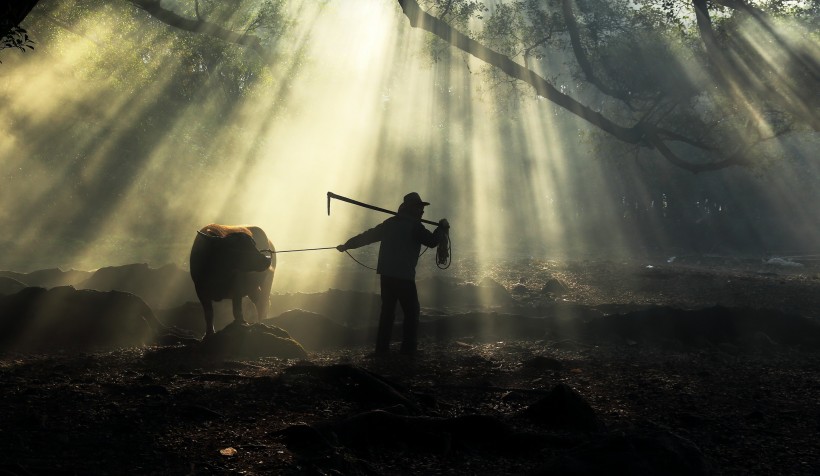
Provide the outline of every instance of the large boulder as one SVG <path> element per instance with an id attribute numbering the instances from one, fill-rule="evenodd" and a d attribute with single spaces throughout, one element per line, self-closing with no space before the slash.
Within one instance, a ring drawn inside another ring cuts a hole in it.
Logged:
<path id="1" fill-rule="evenodd" d="M 438 276 L 434 276 L 429 278 L 418 280 L 417 287 L 420 301 L 424 307 L 441 308 L 470 309 L 504 307 L 509 307 L 517 304 L 510 293 L 500 284 L 489 278 L 482 279 L 478 284 L 470 282 L 460 282 L 456 279 Z"/>
<path id="2" fill-rule="evenodd" d="M 25 284 L 28 286 L 48 288 L 60 286 L 76 286 L 81 282 L 87 279 L 93 274 L 88 271 L 70 270 L 64 271 L 58 268 L 50 268 L 48 269 L 37 270 L 27 273 L 22 273 L 10 271 L 0 271 L 0 276 L 9 277 Z"/>
<path id="3" fill-rule="evenodd" d="M 18 292 L 27 287 L 25 284 L 13 278 L 4 276 L 0 276 L 0 295 L 14 294 Z"/>
<path id="4" fill-rule="evenodd" d="M 47 289 L 36 287 L 25 288 L 17 293 L 0 298 L 0 349 L 6 350 L 48 352 L 64 350 L 85 351 L 137 346 L 152 343 L 154 338 L 170 331 L 157 320 L 149 306 L 136 295 L 117 291 L 105 292 L 89 290 L 77 290 L 72 287 L 65 286 Z"/>
<path id="5" fill-rule="evenodd" d="M 303 347 L 282 329 L 261 324 L 250 325 L 246 324 L 232 323 L 223 329 L 211 335 L 206 336 L 201 343 L 193 350 L 201 356 L 220 358 L 232 358 L 241 359 L 271 357 L 294 359 L 305 359 L 307 354 Z"/>
<path id="6" fill-rule="evenodd" d="M 377 325 L 381 302 L 379 295 L 365 292 L 330 289 L 325 292 L 317 293 L 298 293 L 275 295 L 271 297 L 270 315 L 278 315 L 294 309 L 300 309 L 321 315 L 348 327 L 365 327 Z"/>
<path id="7" fill-rule="evenodd" d="M 79 284 L 79 288 L 103 291 L 117 290 L 132 293 L 140 296 L 155 309 L 168 308 L 180 305 L 186 302 L 197 300 L 190 274 L 174 265 L 166 265 L 159 268 L 152 268 L 143 263 L 125 265 L 100 268 L 87 279 Z"/>
<path id="8" fill-rule="evenodd" d="M 584 432 L 596 432 L 605 429 L 603 424 L 587 401 L 576 391 L 567 385 L 560 382 L 546 396 L 528 407 L 522 412 L 523 416 L 540 425 L 553 429 Z"/>

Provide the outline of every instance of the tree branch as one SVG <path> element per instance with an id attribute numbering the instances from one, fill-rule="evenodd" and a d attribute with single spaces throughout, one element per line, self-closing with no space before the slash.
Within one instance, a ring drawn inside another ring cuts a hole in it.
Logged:
<path id="1" fill-rule="evenodd" d="M 804 120 L 815 130 L 820 130 L 820 117 L 816 110 L 817 96 L 812 88 L 795 87 L 781 77 L 779 78 L 790 90 L 790 95 L 786 95 L 766 82 L 755 82 L 752 76 L 743 70 L 739 65 L 737 57 L 726 53 L 718 41 L 714 32 L 708 8 L 707 0 L 691 0 L 696 14 L 697 25 L 702 40 L 707 58 L 715 70 L 714 78 L 724 91 L 746 109 L 751 117 L 755 116 L 755 111 L 747 105 L 746 97 L 750 94 L 754 94 L 761 98 L 773 98 L 781 107 Z M 725 0 L 721 4 L 749 14 L 776 40 L 794 63 L 801 66 L 814 81 L 813 85 L 817 84 L 820 67 L 815 60 L 802 58 L 772 29 L 762 12 L 740 0 Z M 767 60 L 751 48 L 758 61 L 746 66 L 750 70 L 759 68 L 756 63 L 765 65 Z"/>
<path id="2" fill-rule="evenodd" d="M 695 11 L 697 27 L 708 59 L 716 71 L 715 78 L 728 90 L 732 90 L 731 85 L 727 78 L 734 76 L 730 71 L 734 69 L 735 66 L 727 56 L 723 54 L 713 29 L 711 18 L 708 8 L 707 0 L 691 0 Z"/>
<path id="3" fill-rule="evenodd" d="M 772 25 L 766 13 L 743 0 L 713 0 L 718 4 L 744 12 L 751 16 L 759 25 L 777 41 L 794 63 L 802 65 L 813 78 L 818 79 L 820 76 L 820 65 L 814 57 L 796 52 L 790 44 Z"/>
<path id="4" fill-rule="evenodd" d="M 619 91 L 614 90 L 598 79 L 594 72 L 591 64 L 581 43 L 580 32 L 571 4 L 572 0 L 562 0 L 562 10 L 573 52 L 579 66 L 587 81 L 596 87 L 602 92 L 623 102 L 632 109 L 628 96 Z"/>
<path id="5" fill-rule="evenodd" d="M 197 19 L 189 19 L 161 6 L 160 0 L 129 0 L 135 5 L 144 10 L 159 21 L 171 26 L 185 31 L 208 34 L 224 41 L 252 49 L 264 58 L 267 54 L 266 50 L 262 47 L 260 38 L 254 35 L 235 32 L 224 28 L 218 25 L 199 18 L 198 5 L 197 6 Z"/>
<path id="6" fill-rule="evenodd" d="M 416 0 L 397 0 L 400 6 L 407 17 L 412 27 L 426 30 L 457 48 L 501 70 L 512 78 L 520 80 L 532 86 L 536 93 L 624 142 L 657 149 L 665 159 L 676 166 L 695 173 L 710 170 L 715 170 L 746 163 L 736 158 L 727 158 L 713 162 L 698 164 L 685 161 L 668 148 L 659 132 L 671 136 L 671 132 L 661 130 L 640 121 L 630 128 L 622 126 L 558 90 L 543 77 L 513 61 L 508 57 L 486 47 L 456 30 L 441 20 L 423 11 Z M 675 135 L 674 140 L 685 141 L 681 135 Z M 698 141 L 688 140 L 689 145 L 696 145 Z M 713 152 L 710 148 L 706 152 Z"/>
<path id="7" fill-rule="evenodd" d="M 696 163 L 685 161 L 668 148 L 664 141 L 657 135 L 650 136 L 654 146 L 665 159 L 674 165 L 678 167 L 696 174 L 702 172 L 720 170 L 731 166 L 748 165 L 746 159 L 737 154 L 714 162 Z"/>
<path id="8" fill-rule="evenodd" d="M 545 79 L 534 72 L 513 61 L 508 57 L 486 47 L 456 30 L 452 29 L 447 23 L 423 11 L 415 0 L 398 0 L 403 11 L 408 18 L 411 26 L 425 30 L 435 35 L 459 49 L 498 68 L 513 78 L 518 79 L 532 86 L 538 94 L 572 113 L 620 139 L 629 143 L 647 143 L 642 128 L 625 127 L 615 123 L 601 114 L 582 104 L 568 95 L 562 93 Z"/>

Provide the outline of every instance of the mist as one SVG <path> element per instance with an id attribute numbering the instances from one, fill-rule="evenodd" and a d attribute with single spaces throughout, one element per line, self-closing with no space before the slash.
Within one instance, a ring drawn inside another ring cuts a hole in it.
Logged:
<path id="1" fill-rule="evenodd" d="M 0 131 L 2 247 L 0 268 L 21 271 L 55 267 L 88 270 L 127 263 L 174 264 L 184 269 L 196 230 L 209 223 L 254 224 L 264 228 L 278 250 L 335 246 L 387 217 L 337 201 L 327 215 L 327 191 L 395 210 L 404 194 L 415 190 L 429 203 L 424 218 L 450 220 L 455 260 L 468 259 L 480 265 L 509 258 L 588 259 L 662 258 L 686 255 L 736 255 L 759 258 L 817 253 L 820 219 L 813 204 L 820 203 L 816 132 L 791 135 L 775 142 L 784 160 L 754 168 L 738 167 L 694 175 L 650 154 L 628 154 L 599 140 L 592 126 L 529 92 L 514 100 L 509 85 L 489 79 L 478 59 L 455 55 L 437 61 L 431 60 L 429 39 L 409 26 L 395 2 L 379 0 L 350 2 L 294 2 L 287 7 L 295 22 L 271 48 L 277 60 L 270 63 L 239 47 L 227 47 L 233 67 L 212 58 L 194 64 L 177 50 L 189 35 L 140 16 L 141 25 L 110 22 L 111 12 L 86 10 L 79 14 L 40 5 L 25 25 L 34 33 L 44 29 L 33 52 L 0 51 L 0 110 L 8 125 Z M 279 276 L 287 276 L 288 268 L 324 274 L 355 263 L 333 250 L 279 255 Z M 565 58 L 549 58 L 540 68 L 554 67 L 553 75 L 566 74 Z M 49 19 L 61 14 L 71 23 L 56 27 Z"/>
<path id="2" fill-rule="evenodd" d="M 0 469 L 7 474 L 531 474 L 687 474 L 817 474 L 820 385 L 820 113 L 817 2 L 618 0 L 18 0 L 0 8 L 0 402 Z M 450 232 L 424 233 L 409 219 L 422 211 L 428 230 L 447 218 Z M 368 234 L 359 235 L 383 222 L 402 205 L 403 216 Z"/>

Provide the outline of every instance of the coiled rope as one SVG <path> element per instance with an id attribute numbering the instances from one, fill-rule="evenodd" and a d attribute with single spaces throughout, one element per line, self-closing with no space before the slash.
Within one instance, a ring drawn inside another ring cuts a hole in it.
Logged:
<path id="1" fill-rule="evenodd" d="M 437 248 L 436 264 L 439 269 L 446 269 L 450 267 L 452 259 L 452 248 L 449 233 L 449 228 L 444 230 L 445 236 L 445 241 L 439 244 Z"/>

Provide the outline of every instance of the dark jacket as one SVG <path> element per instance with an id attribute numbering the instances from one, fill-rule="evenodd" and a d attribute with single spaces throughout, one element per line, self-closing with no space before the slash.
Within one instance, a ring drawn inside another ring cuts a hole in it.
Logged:
<path id="1" fill-rule="evenodd" d="M 401 213 L 386 220 L 380 224 L 348 240 L 344 245 L 349 249 L 358 248 L 381 240 L 377 269 L 377 273 L 384 276 L 411 280 L 415 279 L 415 270 L 422 245 L 433 248 L 443 241 L 444 230 L 437 228 L 433 233 L 426 229 L 419 219 Z"/>

